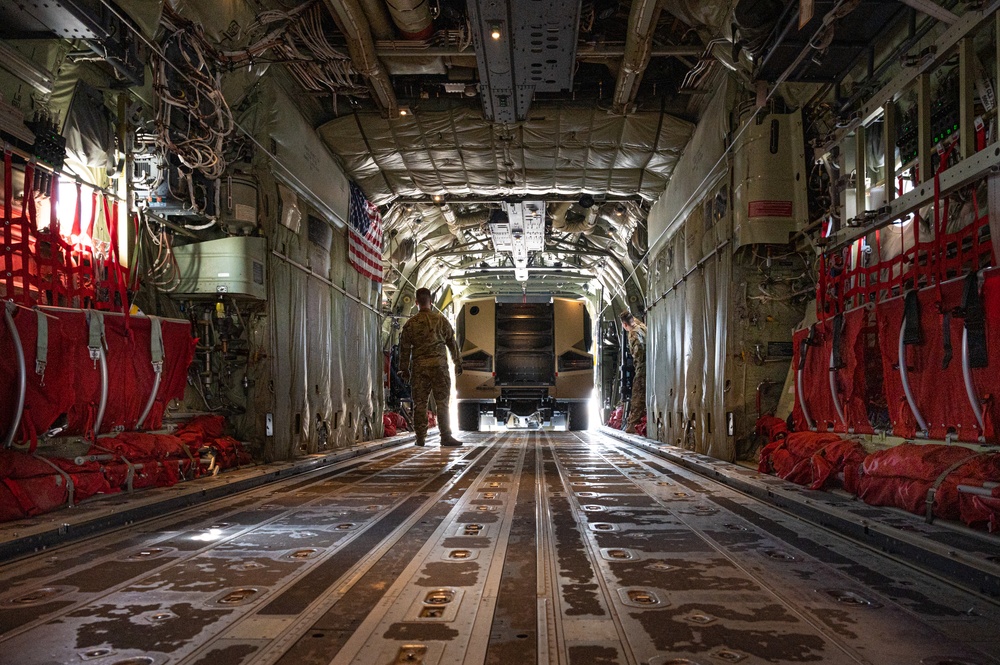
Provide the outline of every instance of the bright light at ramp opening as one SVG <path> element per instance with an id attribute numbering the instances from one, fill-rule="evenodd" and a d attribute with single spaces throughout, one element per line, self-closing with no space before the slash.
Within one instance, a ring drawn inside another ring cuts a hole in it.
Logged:
<path id="1" fill-rule="evenodd" d="M 603 424 L 603 416 L 600 398 L 596 390 L 592 394 L 589 402 L 588 425 L 587 429 L 594 429 Z"/>

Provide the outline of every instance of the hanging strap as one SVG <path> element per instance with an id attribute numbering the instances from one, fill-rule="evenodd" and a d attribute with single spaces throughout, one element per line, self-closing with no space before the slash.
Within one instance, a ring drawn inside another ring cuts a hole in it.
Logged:
<path id="1" fill-rule="evenodd" d="M 71 232 L 72 239 L 74 242 L 81 236 L 83 231 L 82 226 L 82 186 L 80 182 L 76 182 L 76 201 L 74 217 Z"/>
<path id="2" fill-rule="evenodd" d="M 59 174 L 54 172 L 49 177 L 49 213 L 48 234 L 49 250 L 47 258 L 43 252 L 39 252 L 39 260 L 45 264 L 45 269 L 40 270 L 40 301 L 49 304 L 59 304 L 59 294 L 64 293 L 62 286 L 63 280 L 62 241 L 57 213 L 58 205 Z"/>
<path id="3" fill-rule="evenodd" d="M 118 247 L 118 226 L 117 222 L 118 210 L 117 200 L 110 208 L 108 197 L 104 196 L 103 201 L 103 207 L 110 240 L 110 245 L 107 258 L 111 261 L 111 266 L 108 271 L 108 283 L 112 281 L 110 276 L 114 275 L 113 293 L 109 294 L 112 308 L 116 309 L 120 307 L 125 315 L 125 326 L 127 331 L 129 327 L 129 309 L 127 293 L 125 289 L 125 282 L 121 269 Z"/>
<path id="4" fill-rule="evenodd" d="M 816 326 L 814 325 L 809 328 L 809 332 L 805 339 L 800 344 L 800 355 L 798 369 L 803 370 L 805 369 L 808 350 L 808 347 L 814 344 L 816 330 Z"/>
<path id="5" fill-rule="evenodd" d="M 103 316 L 101 312 L 92 309 L 87 311 L 88 329 L 89 336 L 88 341 L 88 348 L 90 357 L 95 363 L 99 360 L 101 350 L 105 345 L 105 329 Z"/>
<path id="6" fill-rule="evenodd" d="M 32 260 L 31 243 L 37 234 L 34 188 L 35 160 L 31 160 L 25 165 L 24 182 L 24 189 L 21 210 L 21 216 L 20 241 L 18 250 L 20 261 L 21 292 L 19 300 L 23 303 L 28 303 L 32 301 L 32 284 L 34 277 L 31 273 Z"/>
<path id="7" fill-rule="evenodd" d="M 817 317 L 819 321 L 824 321 L 826 317 L 826 303 L 828 294 L 827 291 L 828 287 L 827 280 L 826 257 L 825 253 L 821 253 L 819 259 L 819 277 L 817 287 Z"/>
<path id="8" fill-rule="evenodd" d="M 969 365 L 973 368 L 984 368 L 988 366 L 988 356 L 985 326 L 985 315 L 979 291 L 979 280 L 978 273 L 970 272 L 965 279 L 961 315 L 964 319 L 965 330 L 967 331 Z"/>
<path id="9" fill-rule="evenodd" d="M 49 198 L 50 208 L 49 230 L 50 234 L 59 235 L 58 208 L 58 200 L 59 178 L 58 172 L 52 171 L 50 182 Z"/>
<path id="10" fill-rule="evenodd" d="M 149 316 L 150 324 L 150 354 L 154 372 L 158 374 L 162 372 L 165 355 L 162 332 L 162 321 L 160 317 L 153 316 Z"/>
<path id="11" fill-rule="evenodd" d="M 36 373 L 40 378 L 40 385 L 44 387 L 44 376 L 47 364 L 48 346 L 49 339 L 48 330 L 48 318 L 46 314 L 36 307 L 37 328 L 36 351 L 36 364 L 35 369 Z"/>
<path id="12" fill-rule="evenodd" d="M 4 151 L 4 181 L 3 234 L 4 241 L 3 250 L 3 260 L 2 264 L 3 270 L 4 297 L 10 301 L 14 300 L 13 261 L 14 255 L 12 227 L 13 219 L 12 203 L 13 199 L 12 160 L 12 153 L 8 150 Z"/>
<path id="13" fill-rule="evenodd" d="M 987 453 L 974 453 L 964 458 L 957 461 L 945 469 L 937 478 L 927 492 L 926 501 L 926 512 L 925 516 L 927 523 L 931 523 L 934 517 L 933 513 L 937 491 L 949 475 L 972 460 Z"/>
<path id="14" fill-rule="evenodd" d="M 923 339 L 921 324 L 920 309 L 920 303 L 918 297 L 918 293 L 916 289 L 912 289 L 905 294 L 904 301 L 904 316 L 906 325 L 904 331 L 904 339 L 903 341 L 905 345 L 916 345 L 921 343 Z"/>
<path id="15" fill-rule="evenodd" d="M 96 189 L 92 193 L 92 198 L 91 215 L 86 234 L 90 240 L 91 246 L 95 246 L 94 237 L 98 213 L 98 193 Z"/>

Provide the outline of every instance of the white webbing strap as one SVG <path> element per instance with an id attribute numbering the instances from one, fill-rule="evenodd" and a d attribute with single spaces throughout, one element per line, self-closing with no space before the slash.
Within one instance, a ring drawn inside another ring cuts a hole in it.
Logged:
<path id="1" fill-rule="evenodd" d="M 162 372 L 165 355 L 162 332 L 162 322 L 159 317 L 149 316 L 150 324 L 150 354 L 154 372 L 158 374 Z"/>
<path id="2" fill-rule="evenodd" d="M 103 315 L 99 310 L 87 310 L 88 332 L 89 332 L 88 343 L 89 354 L 95 365 L 100 358 L 100 351 L 104 348 L 105 330 Z"/>
<path id="3" fill-rule="evenodd" d="M 48 332 L 48 316 L 38 308 L 35 309 L 37 320 L 36 359 L 36 374 L 41 377 L 41 385 L 44 385 L 44 376 L 47 364 L 48 343 L 49 339 Z"/>

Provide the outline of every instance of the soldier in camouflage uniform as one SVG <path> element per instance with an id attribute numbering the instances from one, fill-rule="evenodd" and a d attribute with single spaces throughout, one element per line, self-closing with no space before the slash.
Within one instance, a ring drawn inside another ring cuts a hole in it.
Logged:
<path id="1" fill-rule="evenodd" d="M 408 320 L 401 331 L 399 363 L 401 379 L 410 383 L 412 376 L 412 393 L 417 447 L 424 445 L 428 426 L 427 409 L 429 394 L 433 394 L 435 403 L 442 446 L 449 447 L 463 445 L 451 435 L 449 408 L 451 388 L 447 352 L 451 353 L 456 375 L 462 374 L 461 358 L 452 326 L 443 315 L 432 310 L 430 290 L 421 287 L 415 294 L 419 312 Z"/>
<path id="2" fill-rule="evenodd" d="M 621 313 L 622 326 L 628 334 L 629 351 L 633 359 L 634 374 L 628 421 L 625 431 L 629 433 L 636 433 L 636 428 L 646 413 L 646 341 L 647 327 L 627 310 Z"/>

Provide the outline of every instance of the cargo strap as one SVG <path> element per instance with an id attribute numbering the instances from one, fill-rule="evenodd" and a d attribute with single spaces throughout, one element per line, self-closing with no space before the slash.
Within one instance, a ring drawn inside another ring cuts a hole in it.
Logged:
<path id="1" fill-rule="evenodd" d="M 974 453 L 954 463 L 943 471 L 928 490 L 926 500 L 926 513 L 925 518 L 927 523 L 931 523 L 934 517 L 933 513 L 935 502 L 936 494 L 941 485 L 949 475 L 972 460 L 987 453 Z"/>
<path id="2" fill-rule="evenodd" d="M 136 429 L 141 429 L 154 403 L 161 384 L 164 361 L 164 347 L 162 335 L 162 323 L 159 317 L 149 316 L 150 326 L 150 356 L 155 378 L 144 408 L 136 424 Z"/>
<path id="3" fill-rule="evenodd" d="M 75 487 L 71 476 L 55 464 L 50 459 L 34 453 L 33 457 L 44 462 L 53 468 L 62 479 L 66 482 L 68 494 L 68 507 L 74 507 L 75 491 Z"/>
<path id="4" fill-rule="evenodd" d="M 149 316 L 150 324 L 150 354 L 154 372 L 159 375 L 162 372 L 165 355 L 162 331 L 162 322 L 160 318 L 155 316 Z"/>
<path id="5" fill-rule="evenodd" d="M 984 368 L 988 366 L 988 359 L 985 326 L 985 315 L 979 291 L 979 278 L 977 272 L 970 272 L 966 278 L 961 309 L 961 315 L 964 320 L 968 343 L 968 356 L 969 366 L 973 368 Z"/>
<path id="6" fill-rule="evenodd" d="M 36 352 L 36 364 L 35 369 L 36 373 L 40 378 L 40 385 L 44 387 L 44 376 L 47 364 L 48 346 L 49 337 L 47 315 L 36 307 L 37 327 Z"/>
<path id="7" fill-rule="evenodd" d="M 110 449 L 95 444 L 91 447 L 111 455 L 121 460 L 127 466 L 126 482 L 125 484 L 127 493 L 131 494 L 133 491 L 135 473 L 137 468 L 124 454 L 118 453 Z M 139 465 L 140 470 L 143 465 Z"/>
<path id="8" fill-rule="evenodd" d="M 920 344 L 923 339 L 921 326 L 920 305 L 917 289 L 913 289 L 906 293 L 904 299 L 904 317 L 906 325 L 904 331 L 904 336 L 903 343 L 906 345 L 913 345 Z"/>
<path id="9" fill-rule="evenodd" d="M 105 327 L 102 313 L 92 309 L 87 311 L 88 330 L 89 334 L 88 343 L 89 355 L 95 366 L 100 357 L 101 350 L 105 347 Z"/>
<path id="10" fill-rule="evenodd" d="M 809 346 L 814 345 L 816 334 L 816 326 L 814 325 L 809 328 L 809 332 L 805 339 L 800 344 L 800 355 L 798 367 L 799 370 L 804 370 L 806 366 L 806 361 L 808 349 Z"/>

